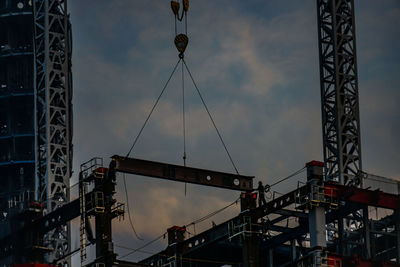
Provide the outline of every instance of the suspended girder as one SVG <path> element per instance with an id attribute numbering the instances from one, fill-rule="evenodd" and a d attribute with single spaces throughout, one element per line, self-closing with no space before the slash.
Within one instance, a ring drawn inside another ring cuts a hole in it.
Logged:
<path id="1" fill-rule="evenodd" d="M 214 171 L 170 164 L 145 160 L 133 158 L 129 158 L 116 155 L 111 158 L 115 163 L 115 171 L 120 172 L 164 179 L 175 181 L 197 184 L 222 188 L 241 191 L 253 191 L 253 176 L 246 176 L 235 174 Z"/>

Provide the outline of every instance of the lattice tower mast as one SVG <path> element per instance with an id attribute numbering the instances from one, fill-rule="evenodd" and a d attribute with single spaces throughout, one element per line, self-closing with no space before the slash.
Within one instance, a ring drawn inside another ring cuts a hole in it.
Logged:
<path id="1" fill-rule="evenodd" d="M 361 187 L 362 181 L 360 174 L 362 169 L 361 150 L 359 109 L 358 84 L 355 29 L 354 0 L 317 0 L 320 67 L 320 74 L 323 141 L 325 169 L 325 179 L 329 181 L 336 181 L 342 184 L 353 184 Z"/>
<path id="2" fill-rule="evenodd" d="M 47 211 L 50 212 L 69 202 L 69 182 L 72 166 L 72 106 L 71 102 L 72 96 L 71 53 L 72 52 L 71 37 L 71 27 L 67 11 L 67 0 L 35 0 L 33 5 L 34 23 L 34 36 L 35 106 L 36 114 L 35 121 L 36 133 L 35 148 L 36 193 L 38 199 L 46 203 Z M 47 246 L 55 250 L 49 254 L 48 260 L 51 262 L 62 257 L 70 252 L 70 236 L 69 223 L 51 232 L 46 237 Z M 68 259 L 64 258 L 63 263 L 70 265 Z"/>

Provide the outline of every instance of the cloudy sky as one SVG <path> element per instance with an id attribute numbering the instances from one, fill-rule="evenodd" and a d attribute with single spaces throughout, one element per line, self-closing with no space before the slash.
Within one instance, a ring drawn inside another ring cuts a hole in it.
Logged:
<path id="1" fill-rule="evenodd" d="M 250 1 L 228 0 L 191 0 L 188 18 L 189 43 L 185 58 L 237 166 L 241 174 L 254 175 L 265 183 L 272 183 L 303 167 L 310 160 L 323 160 L 317 35 L 316 0 L 254 0 Z M 71 183 L 76 183 L 80 163 L 96 156 L 104 157 L 106 165 L 113 154 L 125 155 L 178 59 L 178 53 L 174 46 L 174 18 L 168 0 L 143 1 L 133 0 L 70 0 L 68 4 L 73 30 L 74 124 L 74 175 Z M 356 0 L 356 19 L 363 168 L 367 172 L 400 180 L 400 143 L 398 135 L 400 128 L 399 84 L 400 64 L 400 0 Z M 127 219 L 114 223 L 114 245 L 135 248 L 160 235 L 170 226 L 186 224 L 234 201 L 238 196 L 238 192 L 188 185 L 186 197 L 183 184 L 136 176 L 126 176 L 129 192 L 131 213 L 137 232 L 145 241 L 135 239 Z M 131 155 L 139 158 L 181 164 L 183 152 L 181 66 L 179 67 Z M 203 107 L 186 72 L 185 75 L 187 161 L 189 166 L 232 172 L 233 168 Z M 296 188 L 297 180 L 304 180 L 304 174 L 273 188 L 280 193 Z M 212 219 L 219 223 L 235 215 L 239 208 L 235 206 Z M 122 174 L 118 178 L 118 200 L 124 202 Z M 150 253 L 165 247 L 166 240 L 145 248 Z M 210 220 L 188 231 L 195 233 L 212 226 Z M 149 255 L 137 252 L 123 260 L 138 260 Z M 130 251 L 116 246 L 119 256 Z M 79 246 L 77 238 L 72 247 Z"/>

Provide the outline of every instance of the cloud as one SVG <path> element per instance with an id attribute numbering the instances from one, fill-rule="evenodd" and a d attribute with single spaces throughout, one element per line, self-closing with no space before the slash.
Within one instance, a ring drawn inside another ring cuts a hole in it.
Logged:
<path id="1" fill-rule="evenodd" d="M 185 58 L 190 70 L 241 173 L 255 176 L 266 183 L 272 183 L 304 166 L 305 162 L 315 159 L 322 160 L 322 140 L 316 15 L 315 1 L 292 1 L 290 5 L 279 1 L 256 1 L 249 5 L 246 1 L 223 0 L 219 1 L 194 1 L 191 6 L 188 24 L 189 44 Z M 94 156 L 103 156 L 107 165 L 109 155 L 126 153 L 178 59 L 176 50 L 173 44 L 174 26 L 168 3 L 163 1 L 100 1 L 70 1 L 70 5 L 74 34 L 73 70 L 74 76 L 74 168 L 76 177 L 80 164 Z M 359 1 L 356 13 L 359 60 L 360 106 L 364 168 L 380 175 L 399 177 L 399 106 L 395 103 L 399 96 L 397 77 L 399 68 L 398 54 L 398 23 L 396 2 Z M 165 181 L 129 176 L 128 188 L 136 229 L 147 240 L 151 240 L 171 226 L 185 224 L 233 201 L 238 196 L 237 192 L 188 185 L 189 194 L 185 198 L 183 185 Z M 133 152 L 133 156 L 153 160 L 182 164 L 181 66 L 180 65 Z M 186 72 L 185 83 L 188 161 L 190 166 L 233 172 L 232 168 Z M 114 225 L 115 243 L 138 247 L 142 243 L 134 239 L 127 219 Z M 284 193 L 294 188 L 297 180 L 305 179 L 303 174 L 274 189 Z M 215 219 L 217 223 L 237 214 L 235 207 Z M 123 189 L 119 180 L 117 198 L 124 203 Z M 165 242 L 150 248 L 156 250 L 165 247 Z M 211 226 L 209 220 L 196 231 Z M 142 254 L 129 259 L 137 259 L 146 255 Z"/>

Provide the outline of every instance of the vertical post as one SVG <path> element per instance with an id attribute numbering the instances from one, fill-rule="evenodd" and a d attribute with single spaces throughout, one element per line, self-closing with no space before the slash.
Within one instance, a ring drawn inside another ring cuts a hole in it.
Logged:
<path id="1" fill-rule="evenodd" d="M 320 192 L 320 189 L 323 184 L 323 162 L 313 161 L 306 164 L 307 170 L 307 177 L 308 183 L 310 187 L 310 197 L 309 195 L 310 203 L 309 221 L 310 237 L 310 247 L 326 247 L 326 230 L 325 209 L 320 203 L 325 199 L 324 192 Z"/>
<path id="2" fill-rule="evenodd" d="M 400 211 L 396 211 L 394 212 L 396 232 L 397 249 L 397 253 L 396 262 L 399 263 L 400 263 Z"/>
<path id="3" fill-rule="evenodd" d="M 295 262 L 297 258 L 296 242 L 296 240 L 292 240 L 290 241 L 291 251 L 291 258 L 292 262 Z"/>
<path id="4" fill-rule="evenodd" d="M 273 256 L 273 249 L 269 249 L 268 265 L 270 267 L 274 267 L 273 261 L 274 263 Z"/>
<path id="5" fill-rule="evenodd" d="M 259 267 L 260 264 L 259 259 L 259 238 L 251 232 L 253 222 L 256 222 L 256 218 L 250 217 L 250 220 L 246 222 L 242 216 L 242 224 L 249 223 L 244 227 L 243 244 L 243 248 L 242 252 L 243 256 L 243 267 Z M 252 209 L 256 207 L 256 194 L 252 193 L 241 193 L 241 210 Z"/>
<path id="6" fill-rule="evenodd" d="M 259 261 L 259 241 L 257 236 L 252 234 L 248 234 L 243 241 L 243 263 L 244 267 L 258 267 L 260 266 Z"/>
<path id="7" fill-rule="evenodd" d="M 374 259 L 375 259 L 376 252 L 375 239 L 375 234 L 373 234 L 369 237 L 371 237 L 371 258 Z M 375 231 L 375 227 L 373 219 L 372 221 L 371 219 L 370 226 L 371 231 Z M 397 226 L 396 229 L 397 231 Z"/>
<path id="8" fill-rule="evenodd" d="M 116 259 L 116 255 L 114 253 L 112 238 L 112 215 L 111 211 L 114 200 L 113 199 L 113 195 L 115 192 L 115 161 L 111 160 L 110 167 L 109 171 L 105 174 L 104 179 L 95 179 L 95 188 L 103 193 L 104 197 L 104 212 L 96 212 L 95 218 L 96 228 L 96 263 L 101 263 L 105 264 L 105 267 L 112 267 Z"/>
<path id="9" fill-rule="evenodd" d="M 363 209 L 363 217 L 364 231 L 365 249 L 365 253 L 364 257 L 368 258 L 366 259 L 371 259 L 371 237 L 370 224 L 369 217 L 368 206 L 364 208 Z"/>
<path id="10" fill-rule="evenodd" d="M 184 241 L 185 238 L 186 228 L 185 226 L 181 227 L 177 226 L 173 226 L 167 229 L 168 237 L 168 248 L 173 250 L 174 255 L 175 259 L 175 267 L 182 267 L 182 246 L 179 244 Z"/>
<path id="11" fill-rule="evenodd" d="M 398 210 L 397 209 L 394 213 L 395 221 L 396 225 L 395 226 L 396 230 L 397 244 L 397 258 L 396 262 L 399 263 L 400 263 L 400 211 Z M 398 187 L 398 194 L 400 197 L 400 182 L 397 183 Z"/>
<path id="12" fill-rule="evenodd" d="M 310 247 L 313 247 L 317 246 L 322 247 L 326 247 L 326 234 L 325 209 L 322 207 L 313 207 L 309 214 L 309 218 L 310 240 Z"/>

